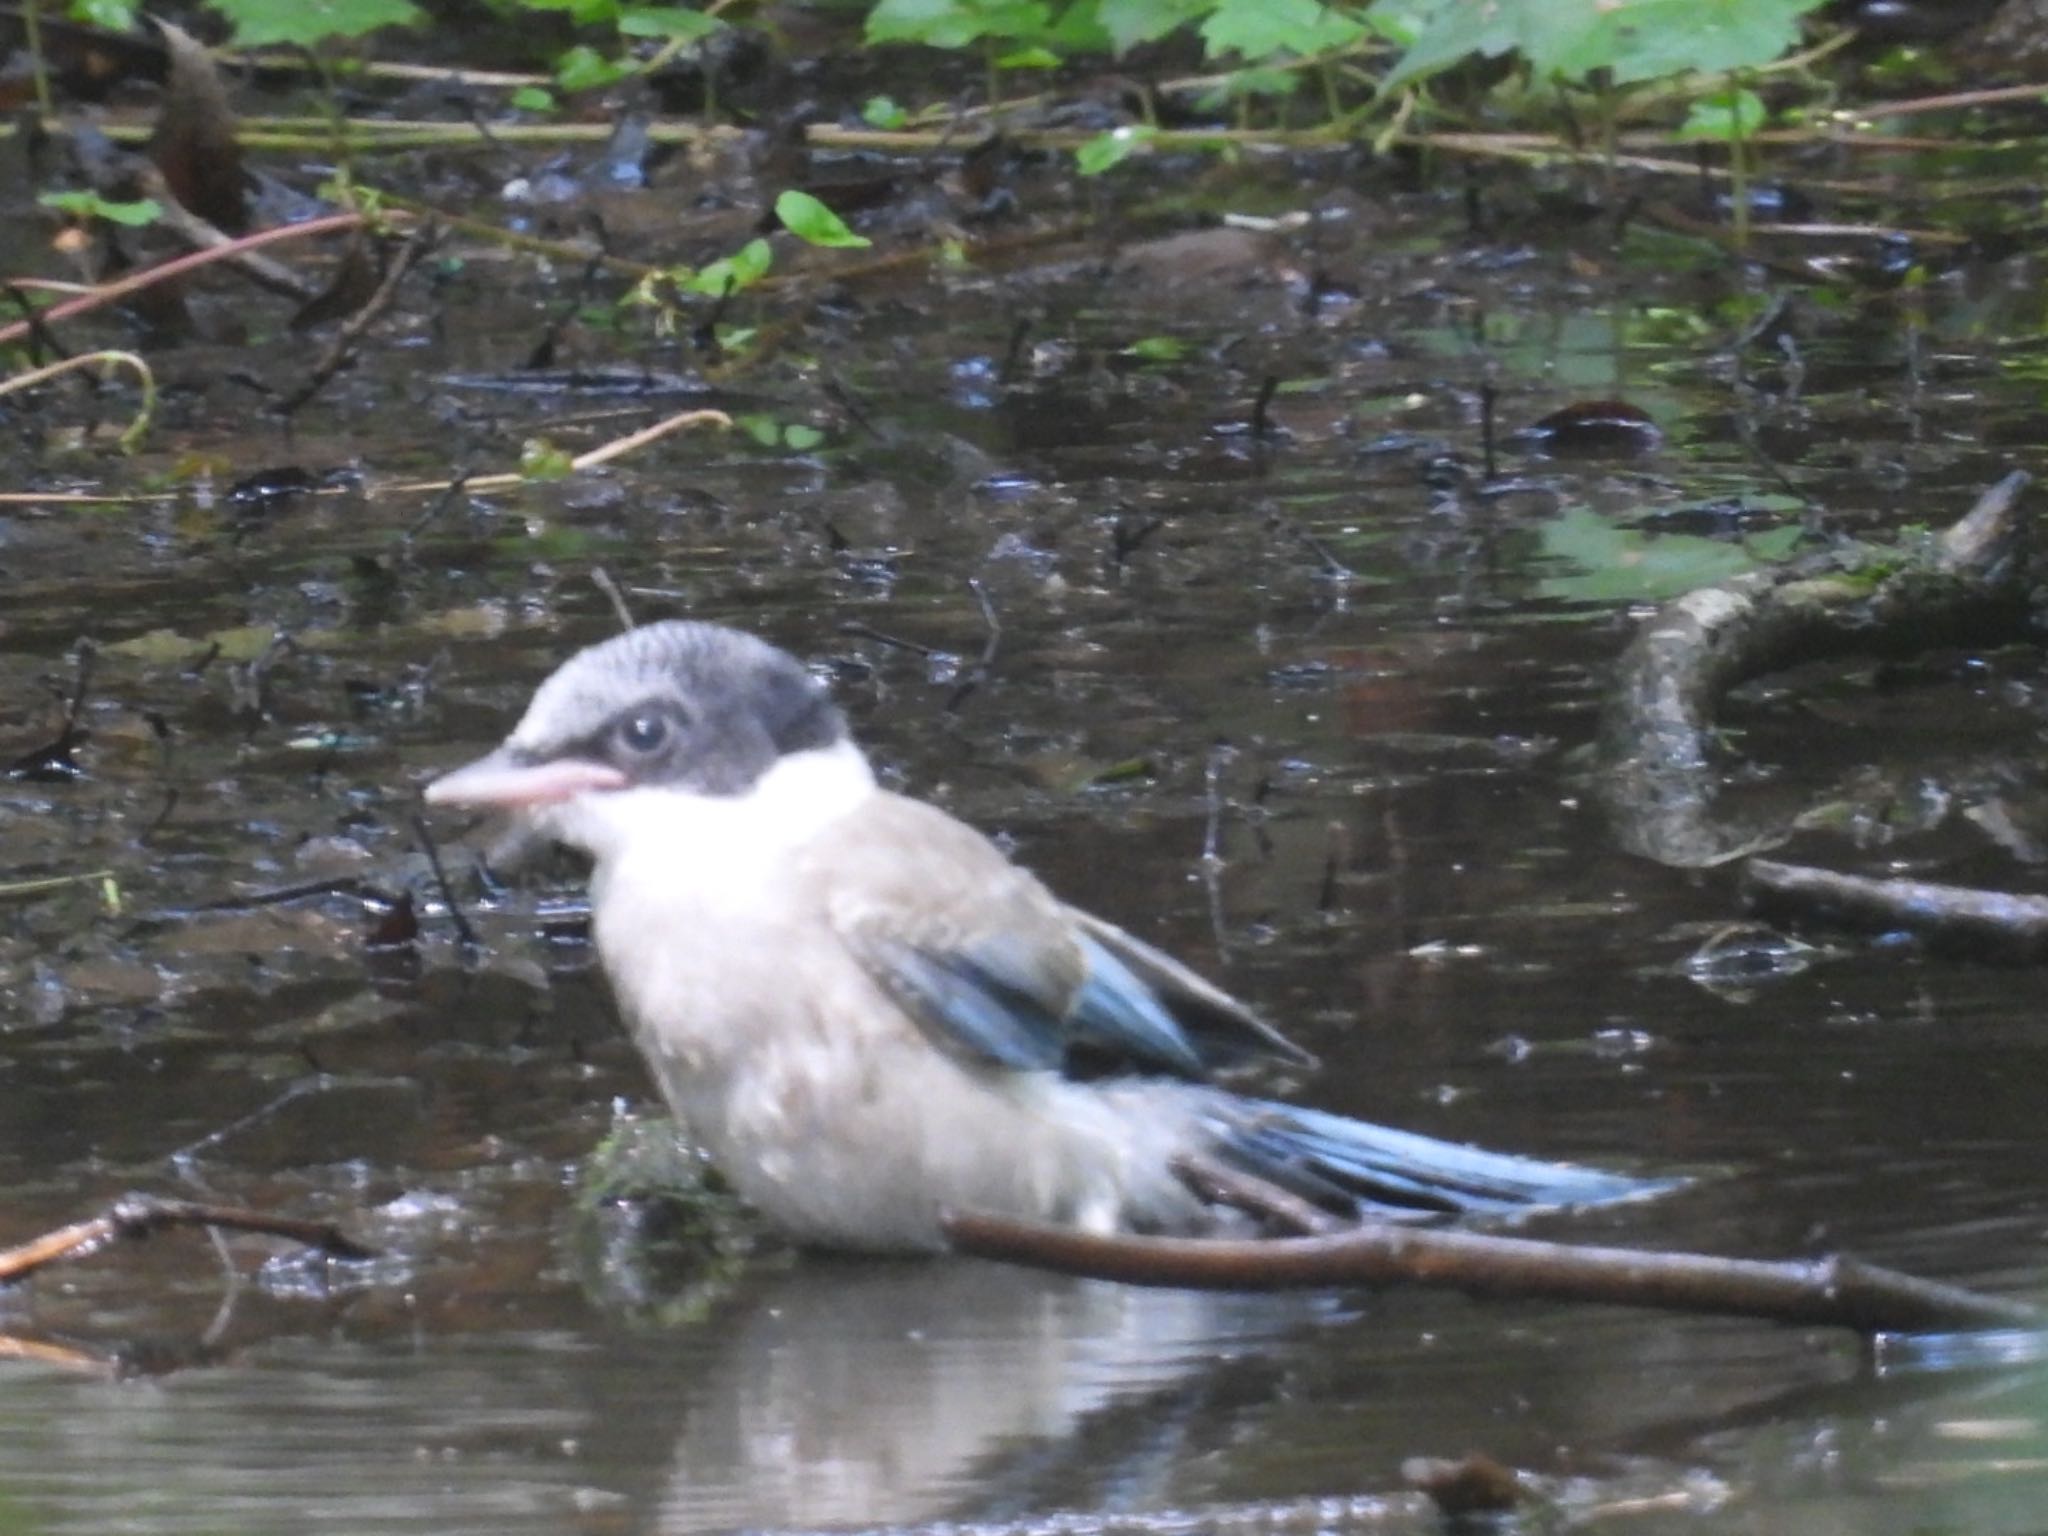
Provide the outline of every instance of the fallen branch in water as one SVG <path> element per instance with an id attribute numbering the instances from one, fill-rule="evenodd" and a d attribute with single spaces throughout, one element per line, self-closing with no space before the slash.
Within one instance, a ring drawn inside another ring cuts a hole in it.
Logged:
<path id="1" fill-rule="evenodd" d="M 2048 898 L 1908 879 L 1861 877 L 1813 867 L 1752 858 L 1744 867 L 1743 896 L 1750 910 L 1771 921 L 1815 920 L 1865 930 L 1908 932 L 1945 951 L 1975 958 L 2034 964 L 2048 958 Z"/>
<path id="2" fill-rule="evenodd" d="M 1916 653 L 1936 646 L 2004 643 L 2033 636 L 2035 568 L 2026 551 L 2028 527 L 2019 500 L 2029 476 L 2014 471 L 1984 493 L 1965 517 L 1936 538 L 1904 539 L 1896 547 L 1832 552 L 1752 572 L 1689 593 L 1666 606 L 1643 626 L 1621 659 L 1602 720 L 1597 788 L 1619 840 L 1627 850 L 1676 867 L 1711 867 L 1782 841 L 1790 823 L 1735 827 L 1714 814 L 1726 767 L 1717 748 L 1716 715 L 1723 697 L 1740 682 L 1797 664 L 1851 654 L 1884 656 Z"/>
<path id="3" fill-rule="evenodd" d="M 246 1209 L 131 1196 L 114 1204 L 97 1217 L 57 1229 L 9 1249 L 0 1250 L 0 1284 L 13 1283 L 56 1261 L 86 1257 L 117 1240 L 141 1238 L 172 1227 L 191 1226 L 287 1238 L 338 1259 L 359 1260 L 375 1257 L 374 1251 L 352 1240 L 333 1225 L 278 1216 Z"/>
<path id="4" fill-rule="evenodd" d="M 1473 1295 L 1595 1302 L 1855 1329 L 1860 1333 L 1921 1332 L 1970 1327 L 2037 1327 L 2048 1319 L 2030 1304 L 1928 1281 L 1844 1257 L 1774 1263 L 1678 1252 L 1574 1245 L 1478 1233 L 1367 1222 L 1331 1235 L 1245 1240 L 1107 1236 L 972 1212 L 946 1213 L 942 1225 L 955 1252 L 1068 1274 L 1146 1286 L 1251 1291 L 1406 1283 L 1454 1289 Z"/>
<path id="5" fill-rule="evenodd" d="M 317 285 L 282 263 L 275 262 L 247 243 L 248 237 L 231 235 L 187 208 L 165 182 L 162 172 L 154 166 L 146 166 L 138 175 L 138 190 L 159 204 L 159 219 L 196 252 L 218 252 L 217 258 L 257 285 L 300 304 L 308 303 L 318 291 Z"/>

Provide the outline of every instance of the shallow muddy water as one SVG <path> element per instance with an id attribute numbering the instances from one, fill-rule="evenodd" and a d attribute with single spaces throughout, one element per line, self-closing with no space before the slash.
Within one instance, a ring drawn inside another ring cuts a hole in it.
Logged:
<path id="1" fill-rule="evenodd" d="M 279 464 L 360 470 L 355 488 L 243 509 L 189 490 L 164 503 L 0 511 L 0 752 L 18 758 L 56 736 L 80 639 L 96 643 L 76 779 L 0 781 L 0 880 L 110 870 L 120 909 L 93 883 L 0 901 L 0 1241 L 19 1241 L 134 1188 L 337 1219 L 384 1256 L 337 1268 L 246 1238 L 230 1243 L 239 1285 L 190 1233 L 115 1249 L 0 1296 L 0 1530 L 540 1532 L 1137 1521 L 1186 1511 L 1174 1528 L 1434 1528 L 1400 1480 L 1403 1458 L 1482 1452 L 1535 1476 L 1564 1512 L 1651 1531 L 2033 1531 L 2048 1477 L 2033 1341 L 1982 1354 L 1756 1324 L 1419 1293 L 1233 1298 L 1145 1292 L 977 1265 L 770 1256 L 724 1287 L 674 1290 L 618 1255 L 577 1194 L 590 1150 L 653 1097 L 574 929 L 573 877 L 544 872 L 488 901 L 448 848 L 485 945 L 466 955 L 440 911 L 411 827 L 420 782 L 494 742 L 556 660 L 616 627 L 591 568 L 608 570 L 641 618 L 687 613 L 749 626 L 825 666 L 891 780 L 997 833 L 1062 893 L 1189 957 L 1318 1051 L 1324 1065 L 1285 1090 L 1344 1112 L 1543 1155 L 1698 1177 L 1658 1202 L 1541 1224 L 1546 1235 L 1772 1257 L 1837 1251 L 2002 1293 L 2039 1292 L 2048 1154 L 2040 978 L 1858 938 L 1790 940 L 1744 925 L 1732 873 L 1675 873 L 1619 852 L 1593 803 L 1587 758 L 1606 670 L 1650 602 L 1686 585 L 1698 547 L 1641 542 L 1644 530 L 1739 541 L 1802 520 L 1859 537 L 1954 519 L 2005 468 L 2028 465 L 2039 416 L 2028 358 L 1991 337 L 2037 324 L 2031 267 L 1963 266 L 1906 303 L 1794 304 L 1796 345 L 1734 353 L 1725 264 L 1651 236 L 1538 239 L 1468 238 L 1455 196 L 1333 196 L 1326 181 L 1187 170 L 1191 197 L 1252 213 L 1327 206 L 1319 231 L 1200 270 L 1188 253 L 1075 241 L 1017 268 L 849 286 L 786 358 L 705 401 L 819 429 L 813 448 L 688 433 L 605 470 L 434 508 L 394 480 L 509 465 L 537 434 L 579 452 L 677 405 L 484 387 L 572 297 L 573 279 L 474 252 L 440 271 L 432 319 L 414 318 L 284 435 L 252 414 L 240 373 L 288 384 L 305 346 L 271 328 L 167 352 L 165 421 L 137 464 L 58 452 L 47 411 L 6 422 L 14 488 L 129 488 L 208 460 L 215 489 Z M 1796 857 L 2028 888 L 2039 874 L 1981 831 L 1994 804 L 2023 819 L 2044 731 L 2038 656 L 2008 651 L 1754 690 L 1729 720 L 1765 793 L 1847 808 L 1791 843 Z M 1664 429 L 1651 452 L 1555 459 L 1513 442 L 1484 480 L 1479 401 L 1490 381 L 1507 428 L 1582 399 L 1627 398 Z M 341 876 L 414 894 L 427 912 L 417 945 L 373 955 L 359 902 L 337 894 L 234 908 L 235 900 Z M 631 349 L 636 366 L 688 368 L 681 343 Z M 1286 274 L 1322 264 L 1332 280 L 1316 300 Z M 1249 430 L 1268 375 L 1272 431 Z"/>

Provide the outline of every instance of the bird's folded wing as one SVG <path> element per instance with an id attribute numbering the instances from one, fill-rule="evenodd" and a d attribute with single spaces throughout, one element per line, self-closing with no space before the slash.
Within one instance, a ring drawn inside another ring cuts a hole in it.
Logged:
<path id="1" fill-rule="evenodd" d="M 1205 1066 L 1219 1068 L 1264 1061 L 1311 1067 L 1316 1060 L 1236 999 L 1164 952 L 1108 922 L 1071 907 L 1068 914 L 1092 950 L 1116 963 L 1137 987 L 1176 1022 L 1177 1031 Z"/>
<path id="2" fill-rule="evenodd" d="M 916 1025 L 942 1047 L 978 1062 L 1018 1070 L 1162 1073 L 1197 1080 L 1207 1078 L 1210 1060 L 1181 1014 L 1182 1009 L 1225 1059 L 1255 1055 L 1306 1059 L 1227 996 L 1159 952 L 1111 926 L 1067 908 L 980 834 L 932 807 L 891 796 L 877 808 L 891 836 L 868 835 L 858 848 L 819 847 L 812 876 L 827 891 L 830 922 L 849 952 Z"/>
<path id="3" fill-rule="evenodd" d="M 1064 1020 L 1065 989 L 1046 985 L 1052 978 L 1029 967 L 1028 957 L 1007 949 L 1000 941 L 985 941 L 970 948 L 947 948 L 915 944 L 872 927 L 843 935 L 848 947 L 871 978 L 936 1045 L 975 1062 L 1023 1071 L 1062 1069 L 1069 1045 Z"/>
<path id="4" fill-rule="evenodd" d="M 946 1049 L 984 1063 L 1019 1070 L 1162 1073 L 1197 1080 L 1207 1077 L 1206 1066 L 1172 1015 L 1129 968 L 1091 937 L 1060 934 L 1054 943 L 1042 932 L 1008 930 L 950 944 L 917 944 L 871 927 L 846 933 L 845 940 L 868 974 L 929 1037 Z"/>

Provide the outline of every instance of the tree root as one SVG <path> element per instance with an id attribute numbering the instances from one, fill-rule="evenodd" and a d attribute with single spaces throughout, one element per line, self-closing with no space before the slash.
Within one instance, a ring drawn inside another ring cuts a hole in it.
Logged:
<path id="1" fill-rule="evenodd" d="M 1729 690 L 1749 679 L 1799 663 L 1849 654 L 1898 655 L 1944 645 L 2001 643 L 2034 635 L 2033 572 L 2024 548 L 2027 525 L 2017 505 L 2028 475 L 2016 471 L 1987 490 L 1964 519 L 1937 537 L 1888 549 L 1830 553 L 1701 588 L 1671 603 L 1643 627 L 1620 661 L 1601 727 L 1599 791 L 1621 844 L 1631 851 L 1675 867 L 1708 867 L 1772 846 L 1788 835 L 1785 826 L 1731 826 L 1714 815 L 1723 773 L 1714 748 L 1716 709 Z"/>

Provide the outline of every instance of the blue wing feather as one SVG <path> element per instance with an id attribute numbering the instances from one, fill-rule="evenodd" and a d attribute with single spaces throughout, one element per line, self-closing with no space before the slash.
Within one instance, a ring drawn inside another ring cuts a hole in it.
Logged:
<path id="1" fill-rule="evenodd" d="M 1542 1206 L 1590 1205 L 1643 1196 L 1675 1187 L 1675 1181 L 1636 1178 L 1593 1168 L 1501 1153 L 1278 1102 L 1219 1097 L 1211 1121 L 1216 1153 L 1244 1170 L 1329 1209 L 1486 1213 Z"/>
<path id="2" fill-rule="evenodd" d="M 1074 1001 L 1069 1021 L 1076 1037 L 1122 1061 L 1196 1080 L 1206 1080 L 1209 1070 L 1186 1034 L 1155 993 L 1131 969 L 1093 937 L 1084 935 L 1080 941 L 1087 965 L 1087 976 Z"/>
<path id="3" fill-rule="evenodd" d="M 1074 1064 L 1069 1052 L 1085 1046 L 1090 1070 L 1162 1073 L 1200 1081 L 1209 1075 L 1201 1054 L 1153 987 L 1107 947 L 1088 934 L 1075 935 L 1076 946 L 1053 952 L 1014 934 L 1001 934 L 949 949 L 871 937 L 857 947 L 869 971 L 928 1034 L 945 1047 L 974 1059 L 1017 1070 L 1058 1070 Z"/>
<path id="4" fill-rule="evenodd" d="M 943 955 L 902 943 L 879 942 L 864 947 L 869 969 L 897 1002 L 939 1044 L 968 1057 L 1017 1070 L 1056 1070 L 1064 1061 L 1066 1042 L 1057 1019 L 1004 979 L 1000 969 L 965 955 Z"/>

